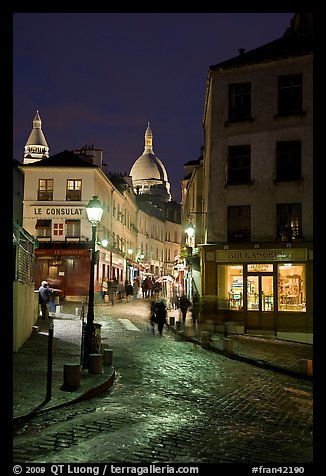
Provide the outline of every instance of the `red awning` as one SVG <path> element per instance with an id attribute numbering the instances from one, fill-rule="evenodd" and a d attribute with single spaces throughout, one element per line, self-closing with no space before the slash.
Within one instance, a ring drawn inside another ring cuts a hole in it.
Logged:
<path id="1" fill-rule="evenodd" d="M 38 219 L 35 228 L 49 228 L 51 225 L 51 220 L 44 220 Z"/>

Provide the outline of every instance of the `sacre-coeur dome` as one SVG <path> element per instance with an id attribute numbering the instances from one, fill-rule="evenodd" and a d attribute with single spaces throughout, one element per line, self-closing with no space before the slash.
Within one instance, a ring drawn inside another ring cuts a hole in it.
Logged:
<path id="1" fill-rule="evenodd" d="M 130 171 L 130 175 L 132 178 L 134 188 L 140 190 L 140 193 L 150 193 L 151 187 L 164 186 L 167 194 L 170 198 L 170 185 L 168 181 L 168 176 L 164 165 L 160 159 L 155 154 L 153 150 L 153 136 L 149 122 L 145 134 L 145 146 L 143 154 L 135 161 Z"/>

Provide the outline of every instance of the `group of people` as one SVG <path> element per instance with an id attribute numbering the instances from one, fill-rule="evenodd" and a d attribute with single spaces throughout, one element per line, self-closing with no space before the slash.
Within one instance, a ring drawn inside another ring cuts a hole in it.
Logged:
<path id="1" fill-rule="evenodd" d="M 167 312 L 167 308 L 165 304 L 163 299 L 158 300 L 152 299 L 150 307 L 150 324 L 151 334 L 154 335 L 155 333 L 155 324 L 157 324 L 157 329 L 159 334 L 162 335 L 164 326 L 166 323 Z M 200 305 L 199 296 L 196 294 L 193 295 L 193 302 L 190 301 L 185 294 L 181 294 L 183 295 L 179 298 L 178 306 L 180 310 L 183 324 L 185 324 L 187 313 L 191 308 L 192 321 L 194 324 L 198 320 Z"/>
<path id="2" fill-rule="evenodd" d="M 125 296 L 128 303 L 132 298 L 135 299 L 137 298 L 140 286 L 138 277 L 134 277 L 133 283 L 126 279 L 124 283 L 122 282 L 119 283 L 115 276 L 111 281 L 107 278 L 103 278 L 102 285 L 102 298 L 105 299 L 105 296 L 108 295 L 108 300 L 113 306 L 116 301 L 121 301 Z"/>

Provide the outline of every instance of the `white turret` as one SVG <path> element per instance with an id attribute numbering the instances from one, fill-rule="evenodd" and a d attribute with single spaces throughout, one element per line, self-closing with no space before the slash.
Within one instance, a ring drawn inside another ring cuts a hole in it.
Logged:
<path id="1" fill-rule="evenodd" d="M 33 120 L 33 128 L 28 139 L 24 148 L 24 159 L 23 163 L 28 164 L 39 161 L 44 158 L 49 157 L 49 148 L 42 130 L 41 126 L 42 122 L 38 112 L 38 110 Z"/>

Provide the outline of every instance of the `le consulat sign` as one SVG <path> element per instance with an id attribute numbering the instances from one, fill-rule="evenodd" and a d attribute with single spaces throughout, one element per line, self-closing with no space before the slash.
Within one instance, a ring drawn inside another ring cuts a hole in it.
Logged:
<path id="1" fill-rule="evenodd" d="M 84 207 L 46 207 L 42 206 L 44 207 L 33 207 L 33 209 L 34 215 L 39 216 L 45 216 L 49 217 L 54 216 L 80 216 L 82 215 L 82 211 Z"/>

